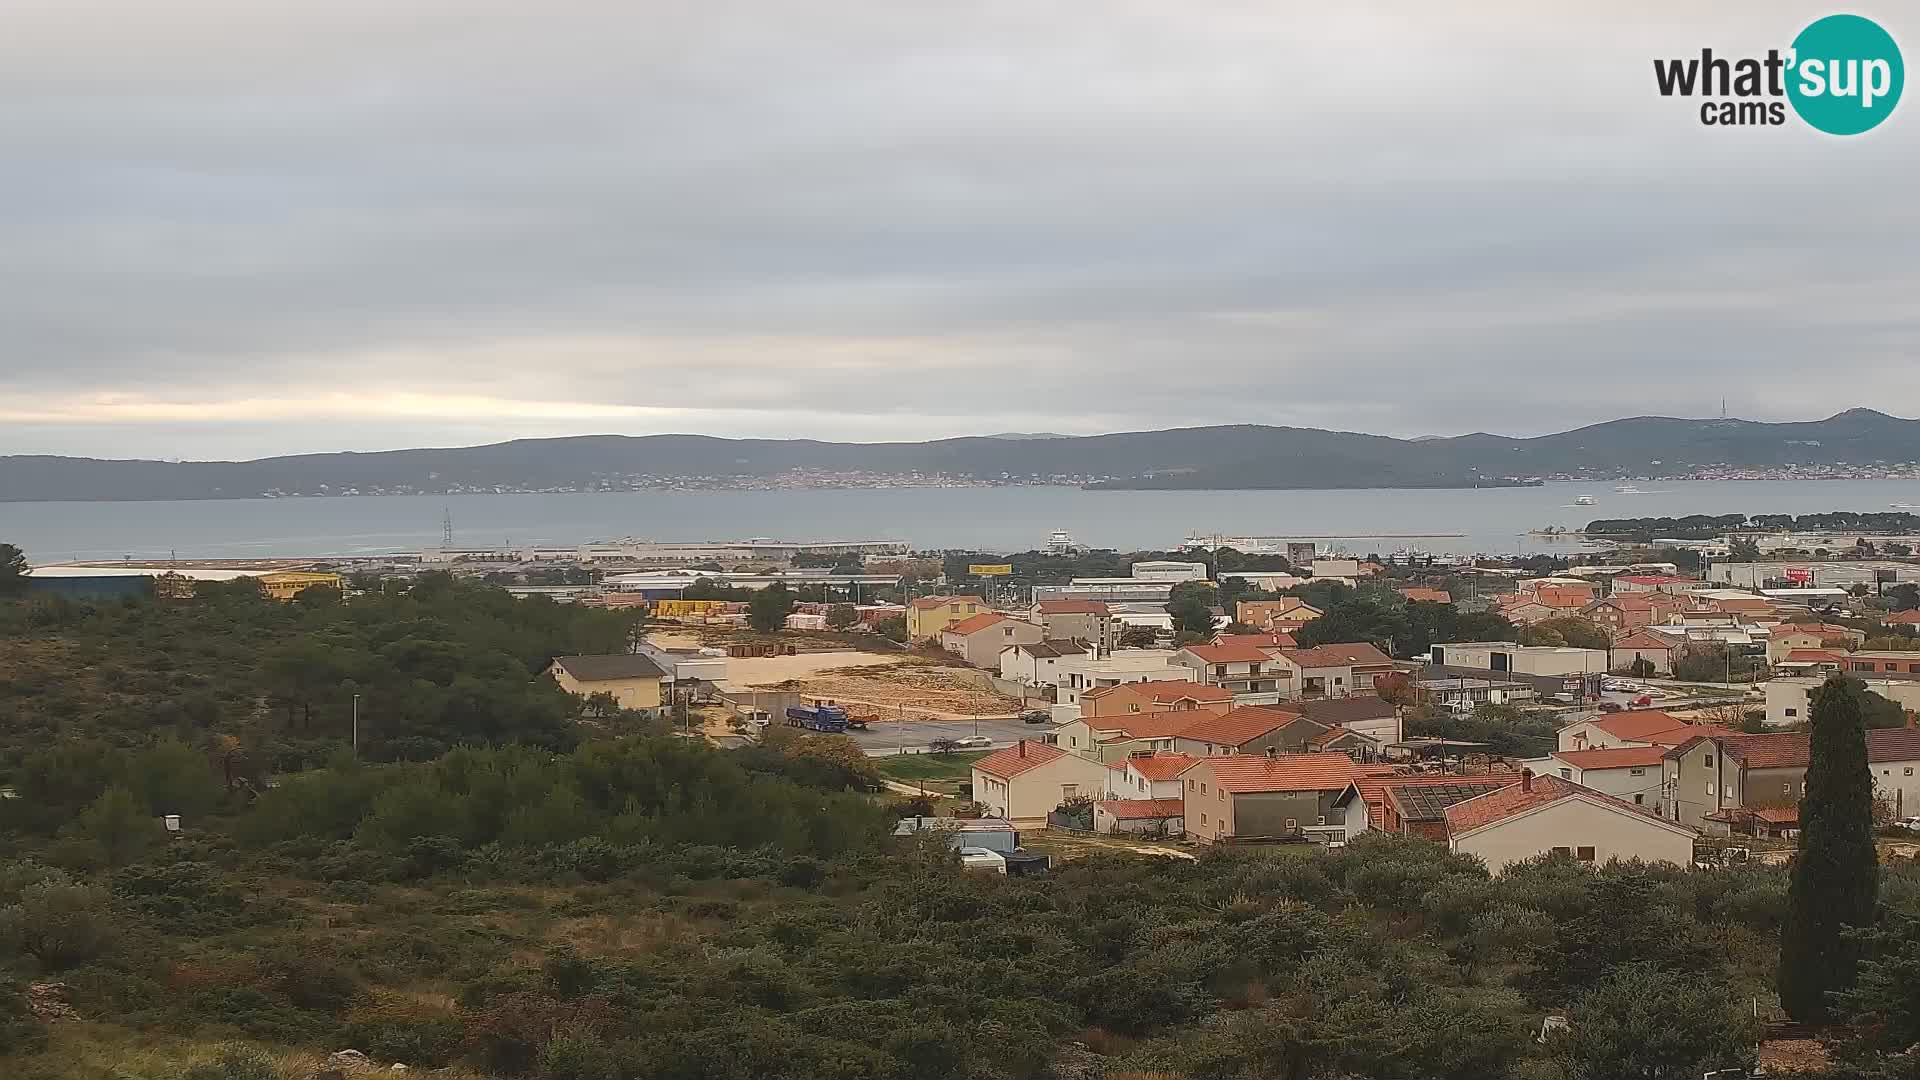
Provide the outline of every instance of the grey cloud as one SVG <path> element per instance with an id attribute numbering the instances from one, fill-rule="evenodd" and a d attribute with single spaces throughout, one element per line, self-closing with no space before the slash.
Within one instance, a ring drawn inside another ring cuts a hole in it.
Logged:
<path id="1" fill-rule="evenodd" d="M 1796 128 L 1713 131 L 1652 91 L 1651 57 L 1782 45 L 1810 15 L 1788 3 L 1713 10 L 1649 4 L 1553 12 L 1525 5 L 1167 3 L 654 2 L 250 4 L 189 0 L 153 10 L 97 0 L 31 0 L 0 41 L 0 419 L 0 450 L 232 456 L 612 430 L 819 435 L 822 415 L 850 438 L 903 438 L 1005 429 L 1096 430 L 1255 420 L 1410 434 L 1485 429 L 1527 434 L 1633 413 L 1734 410 L 1773 419 L 1910 399 L 1916 214 L 1906 188 L 1916 160 L 1912 104 L 1871 137 L 1837 141 Z M 346 403 L 259 420 L 234 403 L 338 394 Z M 100 406 L 102 397 L 202 408 L 164 419 Z M 369 412 L 380 395 L 486 401 Z M 515 400 L 579 410 L 515 415 Z"/>

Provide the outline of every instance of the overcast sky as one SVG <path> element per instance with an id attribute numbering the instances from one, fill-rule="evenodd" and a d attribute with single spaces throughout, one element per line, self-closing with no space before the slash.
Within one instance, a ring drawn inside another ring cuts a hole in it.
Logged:
<path id="1" fill-rule="evenodd" d="M 1291 424 L 1396 434 L 1543 433 L 1628 414 L 1717 415 L 1802 420 L 1858 405 L 1919 414 L 1920 100 L 1865 137 L 1834 139 L 1799 125 L 1720 130 L 1699 125 L 1696 104 L 1657 97 L 1653 57 L 1765 53 L 1832 8 L 1782 3 L 1539 5 L 1247 1 L 527 0 L 12 0 L 0 38 L 0 451 L 199 458 L 485 442 L 525 435 L 676 432 L 882 440 L 1013 431 L 1099 432 L 1230 422 Z M 1920 12 L 1884 3 L 1857 9 L 1920 49 Z"/>

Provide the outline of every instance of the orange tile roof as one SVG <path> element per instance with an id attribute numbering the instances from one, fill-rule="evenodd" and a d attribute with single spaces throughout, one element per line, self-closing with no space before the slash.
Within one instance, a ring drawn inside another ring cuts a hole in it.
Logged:
<path id="1" fill-rule="evenodd" d="M 1617 738 L 1632 740 L 1642 740 L 1650 735 L 1684 726 L 1683 721 L 1662 710 L 1627 710 L 1601 716 L 1591 721 L 1600 729 Z"/>
<path id="2" fill-rule="evenodd" d="M 1654 766 L 1661 764 L 1667 752 L 1667 747 L 1658 745 L 1639 747 L 1615 748 L 1554 752 L 1553 757 L 1583 770 Z"/>
<path id="3" fill-rule="evenodd" d="M 991 627 L 1008 620 L 1006 616 L 993 612 L 983 612 L 958 621 L 946 627 L 944 633 L 966 636 Z"/>
<path id="4" fill-rule="evenodd" d="M 1781 732 L 1777 733 L 1743 734 L 1723 737 L 1721 742 L 1727 753 L 1738 758 L 1749 768 L 1781 768 L 1804 767 L 1809 764 L 1810 738 L 1808 732 Z"/>
<path id="5" fill-rule="evenodd" d="M 1196 644 L 1186 646 L 1182 649 L 1208 664 L 1251 663 L 1262 663 L 1274 659 L 1266 652 L 1252 644 L 1225 644 L 1203 645 Z"/>
<path id="6" fill-rule="evenodd" d="M 1870 729 L 1866 734 L 1870 762 L 1907 761 L 1920 760 L 1920 728 L 1910 727 Z"/>
<path id="7" fill-rule="evenodd" d="M 1297 716 L 1258 706 L 1235 708 L 1223 714 L 1208 714 L 1195 720 L 1179 734 L 1184 738 L 1221 745 L 1238 746 L 1298 720 Z"/>
<path id="8" fill-rule="evenodd" d="M 1920 624 L 1920 608 L 1891 614 L 1884 618 L 1883 622 L 1892 625 L 1905 625 Z"/>
<path id="9" fill-rule="evenodd" d="M 1369 642 L 1327 644 L 1307 649 L 1285 650 L 1281 653 L 1298 666 L 1304 668 L 1324 668 L 1357 665 L 1380 665 L 1391 664 L 1391 659 Z"/>
<path id="10" fill-rule="evenodd" d="M 1644 629 L 1637 629 L 1613 643 L 1613 649 L 1640 649 L 1647 650 L 1658 649 L 1671 651 L 1675 646 L 1675 642 L 1655 632 Z"/>
<path id="11" fill-rule="evenodd" d="M 1396 773 L 1372 773 L 1365 767 L 1356 770 L 1355 785 L 1368 807 L 1370 825 L 1379 829 L 1385 818 L 1386 800 L 1390 791 L 1404 787 L 1447 786 L 1481 784 L 1489 787 L 1506 785 L 1518 777 L 1514 773 L 1503 771 L 1495 773 L 1464 775 L 1443 775 Z"/>
<path id="12" fill-rule="evenodd" d="M 1717 737 L 1742 734 L 1738 731 L 1722 725 L 1710 724 L 1692 724 L 1653 733 L 1639 740 L 1655 745 L 1671 748 L 1678 747 L 1700 737 Z"/>
<path id="13" fill-rule="evenodd" d="M 1123 690 L 1133 691 L 1156 703 L 1166 703 L 1188 698 L 1198 701 L 1213 701 L 1232 700 L 1232 690 L 1193 682 L 1170 680 L 1147 680 L 1088 691 L 1083 697 L 1093 696 Z"/>
<path id="14" fill-rule="evenodd" d="M 1286 754 L 1269 756 L 1257 754 L 1203 757 L 1187 770 L 1210 769 L 1218 788 L 1234 793 L 1257 793 L 1287 791 L 1340 791 L 1354 783 L 1356 772 L 1353 762 L 1341 754 Z"/>
<path id="15" fill-rule="evenodd" d="M 1120 736 L 1100 738 L 1100 742 L 1115 742 L 1136 739 L 1164 738 L 1183 734 L 1199 717 L 1213 715 L 1195 710 L 1169 710 L 1163 711 L 1132 713 L 1107 717 L 1085 718 L 1091 732 L 1120 732 Z"/>
<path id="16" fill-rule="evenodd" d="M 1843 658 L 1841 654 L 1829 650 L 1813 649 L 1791 649 L 1782 662 L 1789 663 L 1839 663 Z"/>
<path id="17" fill-rule="evenodd" d="M 1015 746 L 1001 749 L 973 763 L 972 769 L 1003 779 L 1010 779 L 1066 756 L 1068 752 L 1052 745 L 1022 739 Z"/>
<path id="18" fill-rule="evenodd" d="M 1138 820 L 1182 817 L 1184 813 L 1184 798 L 1166 798 L 1162 799 L 1128 800 L 1104 800 L 1095 805 L 1118 820 Z"/>
<path id="19" fill-rule="evenodd" d="M 1109 770 L 1122 771 L 1132 768 L 1150 782 L 1174 780 L 1197 760 L 1194 756 L 1178 752 L 1158 751 L 1150 753 L 1131 755 L 1122 761 L 1114 762 L 1108 765 Z"/>
<path id="20" fill-rule="evenodd" d="M 1452 599 L 1449 592 L 1444 590 L 1421 587 L 1404 587 L 1395 591 L 1410 601 L 1422 601 L 1444 603 L 1451 603 Z"/>
<path id="21" fill-rule="evenodd" d="M 1297 643 L 1292 635 L 1282 632 L 1267 632 L 1252 634 L 1222 634 L 1215 637 L 1213 644 L 1218 646 L 1233 645 L 1251 645 L 1262 648 L 1283 649 L 1297 648 Z"/>
<path id="22" fill-rule="evenodd" d="M 1483 827 L 1516 815 L 1572 797 L 1585 797 L 1613 806 L 1673 829 L 1694 831 L 1662 818 L 1658 818 L 1623 800 L 1555 776 L 1532 776 L 1530 783 L 1524 778 L 1507 786 L 1477 797 L 1460 802 L 1446 808 L 1445 815 L 1449 833 L 1456 835 Z"/>
<path id="23" fill-rule="evenodd" d="M 1090 614 L 1105 615 L 1109 614 L 1109 608 L 1104 602 L 1080 599 L 1056 599 L 1039 601 L 1035 606 L 1041 614 Z"/>
<path id="24" fill-rule="evenodd" d="M 965 603 L 969 602 L 985 607 L 985 599 L 972 595 L 948 596 L 924 597 L 913 600 L 909 606 L 919 609 L 924 610 L 942 607 L 952 603 Z"/>

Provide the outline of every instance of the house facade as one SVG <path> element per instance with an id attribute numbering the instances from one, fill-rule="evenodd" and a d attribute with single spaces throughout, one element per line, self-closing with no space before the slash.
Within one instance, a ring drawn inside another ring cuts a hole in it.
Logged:
<path id="1" fill-rule="evenodd" d="M 956 595 L 943 597 L 925 597 L 916 599 L 907 604 L 906 615 L 908 639 L 915 642 L 937 641 L 948 626 L 988 611 L 988 606 L 982 597 L 971 595 Z"/>
<path id="2" fill-rule="evenodd" d="M 989 814 L 1023 826 L 1045 821 L 1046 816 L 1064 801 L 1077 798 L 1098 798 L 1103 792 L 1107 770 L 1099 763 L 1047 744 L 1024 739 L 973 763 L 971 774 L 973 800 L 986 806 Z"/>
<path id="3" fill-rule="evenodd" d="M 1104 653 L 1113 650 L 1115 635 L 1108 605 L 1102 601 L 1079 599 L 1054 599 L 1036 602 L 1029 611 L 1029 621 L 1041 626 L 1044 632 L 1043 641 L 1084 641 Z"/>
<path id="4" fill-rule="evenodd" d="M 666 673 L 649 658 L 637 653 L 556 657 L 546 671 L 563 690 L 584 697 L 606 694 L 611 695 L 620 708 L 653 715 L 661 708 L 663 697 L 661 688 Z"/>
<path id="5" fill-rule="evenodd" d="M 1550 853 L 1561 853 L 1590 864 L 1634 860 L 1690 866 L 1697 830 L 1641 811 L 1612 797 L 1553 776 L 1539 777 L 1523 772 L 1517 783 L 1450 805 L 1445 812 L 1450 850 L 1482 859 L 1491 873 L 1498 874 L 1515 863 Z"/>
<path id="6" fill-rule="evenodd" d="M 1375 693 L 1374 679 L 1396 672 L 1391 658 L 1369 643 L 1338 643 L 1304 649 L 1278 650 L 1278 656 L 1291 664 L 1295 672 L 1296 688 L 1293 698 L 1337 698 L 1357 694 Z"/>
<path id="7" fill-rule="evenodd" d="M 1188 836 L 1206 843 L 1241 842 L 1303 836 L 1324 841 L 1347 839 L 1347 809 L 1358 799 L 1353 763 L 1337 755 L 1259 755 L 1201 758 L 1183 774 L 1185 806 L 1183 824 Z"/>
<path id="8" fill-rule="evenodd" d="M 1057 685 L 1061 661 L 1087 656 L 1089 649 L 1077 642 L 1064 640 L 1046 640 L 1041 642 L 1011 645 L 1001 649 L 998 670 L 1002 679 L 1030 685 Z"/>
<path id="9" fill-rule="evenodd" d="M 1641 661 L 1651 665 L 1653 675 L 1671 676 L 1673 656 L 1678 646 L 1674 641 L 1650 630 L 1636 629 L 1617 638 L 1608 651 L 1608 669 L 1617 672 L 1629 672 Z"/>
<path id="10" fill-rule="evenodd" d="M 987 611 L 960 621 L 945 628 L 940 634 L 940 644 L 945 651 L 959 657 L 971 666 L 998 669 L 1001 650 L 1012 646 L 1040 643 L 1044 632 L 1040 626 Z"/>
<path id="11" fill-rule="evenodd" d="M 1191 681 L 1191 671 L 1172 663 L 1173 653 L 1168 650 L 1128 649 L 1114 651 L 1096 659 L 1089 655 L 1062 658 L 1056 666 L 1057 703 L 1079 708 L 1081 695 L 1088 691 L 1126 684 L 1153 681 Z"/>

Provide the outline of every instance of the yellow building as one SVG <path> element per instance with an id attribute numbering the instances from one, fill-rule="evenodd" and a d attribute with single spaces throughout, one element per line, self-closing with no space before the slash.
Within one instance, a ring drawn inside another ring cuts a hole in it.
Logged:
<path id="1" fill-rule="evenodd" d="M 604 693 L 611 695 L 620 708 L 649 712 L 659 709 L 662 704 L 661 686 L 666 674 L 648 657 L 635 654 L 609 654 L 601 655 L 556 657 L 547 671 L 562 689 L 585 698 Z"/>
<path id="2" fill-rule="evenodd" d="M 721 600 L 694 600 L 673 598 L 656 600 L 650 604 L 650 614 L 660 618 L 702 618 L 726 613 L 729 602 Z"/>
<path id="3" fill-rule="evenodd" d="M 343 580 L 339 574 L 327 572 L 279 571 L 259 575 L 258 580 L 263 591 L 269 598 L 284 602 L 292 600 L 307 588 L 319 586 L 329 587 L 337 590 L 342 588 Z"/>
<path id="4" fill-rule="evenodd" d="M 942 632 L 953 624 L 989 610 L 985 601 L 980 596 L 966 595 L 941 597 L 925 597 L 913 600 L 907 607 L 906 616 L 908 641 L 917 642 L 939 638 Z"/>

